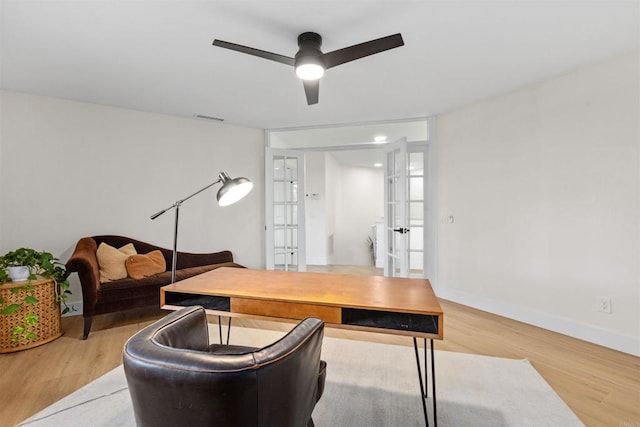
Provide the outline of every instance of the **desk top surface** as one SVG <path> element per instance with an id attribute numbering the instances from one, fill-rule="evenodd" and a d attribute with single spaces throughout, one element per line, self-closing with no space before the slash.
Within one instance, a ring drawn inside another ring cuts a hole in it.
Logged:
<path id="1" fill-rule="evenodd" d="M 302 272 L 291 272 L 223 267 L 163 287 L 162 291 L 245 298 L 356 308 L 423 314 L 442 315 L 443 311 L 427 279 L 399 278 L 373 276 Z"/>

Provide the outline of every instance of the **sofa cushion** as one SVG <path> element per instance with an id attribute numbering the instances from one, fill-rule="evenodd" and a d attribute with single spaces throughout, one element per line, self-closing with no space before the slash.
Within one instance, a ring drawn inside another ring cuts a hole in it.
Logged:
<path id="1" fill-rule="evenodd" d="M 171 272 L 167 271 L 140 279 L 126 278 L 119 280 L 102 283 L 99 292 L 99 300 L 101 304 L 124 300 L 142 298 L 150 296 L 156 296 L 159 303 L 159 288 L 171 283 Z M 221 267 L 235 267 L 244 268 L 242 265 L 231 262 L 200 266 L 176 270 L 176 281 L 182 280 Z"/>
<path id="2" fill-rule="evenodd" d="M 132 243 L 127 244 L 117 249 L 114 247 L 105 243 L 100 243 L 96 251 L 96 255 L 99 267 L 100 279 L 101 283 L 127 278 L 127 272 L 125 262 L 128 256 L 136 254 L 136 250 Z"/>
<path id="3" fill-rule="evenodd" d="M 125 262 L 126 269 L 129 277 L 135 279 L 139 279 L 163 272 L 166 270 L 166 263 L 163 254 L 159 249 L 145 254 L 138 254 L 129 256 Z"/>

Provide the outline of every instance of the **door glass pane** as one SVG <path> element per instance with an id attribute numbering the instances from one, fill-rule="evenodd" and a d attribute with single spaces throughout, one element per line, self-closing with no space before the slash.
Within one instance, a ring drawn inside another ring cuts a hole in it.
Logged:
<path id="1" fill-rule="evenodd" d="M 284 253 L 275 253 L 274 256 L 274 268 L 277 270 L 284 270 L 285 268 L 285 264 L 286 258 Z"/>
<path id="2" fill-rule="evenodd" d="M 276 228 L 274 231 L 274 246 L 276 249 L 277 253 L 279 248 L 280 249 L 285 247 L 285 229 L 281 228 Z"/>
<path id="3" fill-rule="evenodd" d="M 283 157 L 274 157 L 273 162 L 273 169 L 274 167 L 273 176 L 274 181 L 280 181 L 284 180 L 285 174 L 285 162 Z"/>
<path id="4" fill-rule="evenodd" d="M 410 226 L 417 225 L 423 225 L 424 207 L 424 202 L 412 202 L 409 204 L 410 218 L 409 216 L 410 222 Z"/>
<path id="5" fill-rule="evenodd" d="M 286 238 L 287 236 L 287 248 L 293 250 L 297 249 L 298 244 L 297 235 L 297 229 L 295 228 L 290 228 L 292 229 L 287 229 Z"/>
<path id="6" fill-rule="evenodd" d="M 419 201 L 423 200 L 424 196 L 423 187 L 423 176 L 413 177 L 409 178 L 409 200 L 414 200 Z"/>
<path id="7" fill-rule="evenodd" d="M 287 215 L 287 224 L 288 224 L 295 227 L 298 223 L 297 217 L 297 213 L 298 211 L 297 206 L 293 205 L 290 205 L 286 207 Z"/>
<path id="8" fill-rule="evenodd" d="M 409 176 L 418 175 L 424 175 L 424 154 L 421 152 L 413 152 L 409 154 Z"/>
<path id="9" fill-rule="evenodd" d="M 291 252 L 287 254 L 287 271 L 298 271 L 298 253 L 296 252 Z"/>
<path id="10" fill-rule="evenodd" d="M 297 158 L 287 158 L 286 161 L 286 171 L 285 175 L 286 179 L 290 181 L 294 181 L 297 180 L 298 166 L 298 162 Z"/>
<path id="11" fill-rule="evenodd" d="M 281 203 L 285 201 L 286 200 L 286 196 L 285 183 L 281 181 L 279 182 L 274 182 L 273 202 L 276 203 Z"/>
<path id="12" fill-rule="evenodd" d="M 409 266 L 411 275 L 418 275 L 422 276 L 424 271 L 423 254 L 422 252 L 410 252 L 409 257 Z"/>
<path id="13" fill-rule="evenodd" d="M 424 231 L 423 227 L 416 226 L 412 226 L 409 233 L 409 251 L 422 251 L 424 242 L 423 235 Z"/>
<path id="14" fill-rule="evenodd" d="M 275 205 L 273 206 L 274 210 L 274 225 L 277 226 L 283 226 L 285 223 L 285 206 L 283 205 Z"/>
<path id="15" fill-rule="evenodd" d="M 286 181 L 285 183 L 284 181 L 285 189 L 285 195 L 286 199 L 284 200 L 291 202 L 296 202 L 298 201 L 297 194 L 297 183 L 293 181 Z"/>

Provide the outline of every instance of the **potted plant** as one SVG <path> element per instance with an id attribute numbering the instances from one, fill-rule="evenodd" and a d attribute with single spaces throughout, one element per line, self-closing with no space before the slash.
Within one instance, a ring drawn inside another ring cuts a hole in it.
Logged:
<path id="1" fill-rule="evenodd" d="M 68 277 L 70 273 L 66 271 L 63 264 L 50 253 L 27 248 L 21 248 L 0 256 L 0 283 L 13 281 L 8 271 L 14 267 L 26 267 L 28 274 L 23 285 L 10 287 L 10 295 L 21 295 L 17 299 L 12 297 L 10 301 L 0 293 L 0 315 L 10 316 L 14 315 L 19 316 L 19 320 L 12 322 L 10 330 L 13 343 L 28 343 L 37 341 L 39 338 L 36 332 L 40 320 L 36 307 L 39 302 L 32 282 L 39 276 L 53 280 L 55 293 L 55 301 L 64 306 L 62 314 L 73 311 L 73 307 L 67 306 L 66 301 L 69 294 L 70 296 Z"/>

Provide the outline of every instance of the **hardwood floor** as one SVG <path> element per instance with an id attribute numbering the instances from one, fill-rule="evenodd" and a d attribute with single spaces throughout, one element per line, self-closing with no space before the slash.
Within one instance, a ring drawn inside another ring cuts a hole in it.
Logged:
<path id="1" fill-rule="evenodd" d="M 436 349 L 510 358 L 527 358 L 566 403 L 587 426 L 640 427 L 640 358 L 605 348 L 532 326 L 450 302 L 440 300 L 445 313 L 445 340 L 436 342 Z M 120 364 L 123 345 L 132 334 L 167 313 L 156 308 L 97 316 L 88 340 L 82 341 L 82 316 L 62 318 L 63 337 L 40 347 L 20 352 L 0 355 L 0 388 L 2 395 L 0 410 L 0 426 L 12 426 L 109 371 Z M 404 337 L 400 337 L 327 328 L 325 335 L 410 346 L 412 341 Z M 291 324 L 247 319 L 234 319 L 234 325 L 285 330 L 291 329 Z M 357 273 L 364 272 L 335 266 L 331 271 Z"/>

